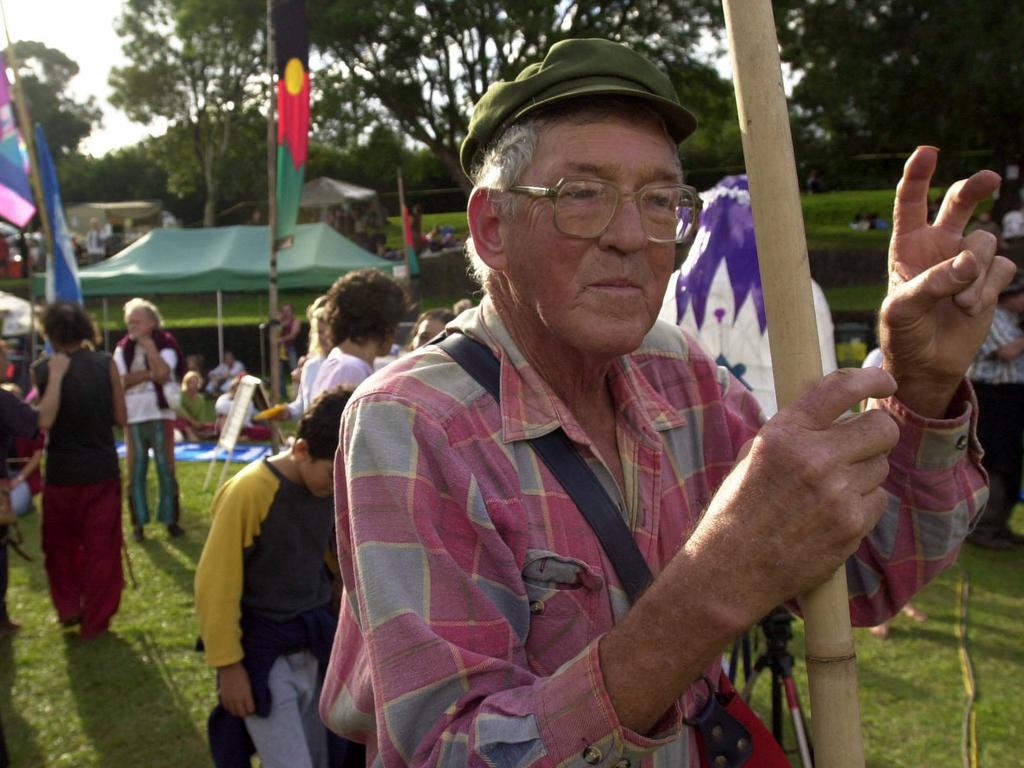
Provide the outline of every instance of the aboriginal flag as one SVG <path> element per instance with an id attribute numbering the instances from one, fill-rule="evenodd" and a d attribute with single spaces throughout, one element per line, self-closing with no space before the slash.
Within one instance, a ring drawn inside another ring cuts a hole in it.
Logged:
<path id="1" fill-rule="evenodd" d="M 274 30 L 277 73 L 277 107 L 278 115 L 276 193 L 277 209 L 277 222 L 275 236 L 275 248 L 291 247 L 297 220 L 307 156 L 309 120 L 310 84 L 308 68 L 309 42 L 304 0 L 273 0 L 272 21 Z"/>

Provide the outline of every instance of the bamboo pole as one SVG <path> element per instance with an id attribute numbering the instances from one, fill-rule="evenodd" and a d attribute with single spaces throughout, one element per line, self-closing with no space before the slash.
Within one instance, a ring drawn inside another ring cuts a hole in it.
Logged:
<path id="1" fill-rule="evenodd" d="M 780 409 L 821 380 L 822 372 L 804 227 L 777 38 L 770 0 L 723 0 L 746 166 L 748 175 L 777 397 Z M 815 756 L 820 768 L 864 767 L 864 759 L 860 725 L 856 662 L 850 619 L 845 572 L 841 567 L 828 582 L 800 599 L 806 627 L 806 657 L 813 721 Z"/>

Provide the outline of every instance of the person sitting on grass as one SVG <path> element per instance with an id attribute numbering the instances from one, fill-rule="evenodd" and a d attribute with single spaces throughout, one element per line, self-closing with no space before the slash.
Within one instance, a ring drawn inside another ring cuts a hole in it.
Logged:
<path id="1" fill-rule="evenodd" d="M 185 375 L 181 384 L 181 399 L 176 409 L 175 429 L 179 431 L 189 440 L 194 442 L 204 437 L 211 437 L 215 432 L 214 424 L 204 420 L 205 412 L 205 400 L 201 393 L 202 376 L 194 370 L 189 370 Z"/>
<path id="2" fill-rule="evenodd" d="M 245 365 L 237 359 L 232 351 L 226 350 L 224 354 L 223 361 L 209 372 L 206 390 L 210 395 L 226 392 L 237 377 L 246 371 Z"/>
<path id="3" fill-rule="evenodd" d="M 216 415 L 214 433 L 219 437 L 224 429 L 239 387 L 246 374 L 241 373 L 232 383 L 228 391 L 219 396 L 214 406 Z M 271 436 L 271 429 L 264 425 L 253 424 L 253 418 L 257 410 L 250 400 L 245 414 L 240 434 L 247 439 L 255 441 L 268 441 Z"/>
<path id="4" fill-rule="evenodd" d="M 196 612 L 207 663 L 217 669 L 217 686 L 220 702 L 209 718 L 210 748 L 217 766 L 246 764 L 252 751 L 258 752 L 265 768 L 300 765 L 319 766 L 340 764 L 348 744 L 334 736 L 329 748 L 328 733 L 317 713 L 320 690 L 337 621 L 336 614 L 339 589 L 328 563 L 333 563 L 334 523 L 333 492 L 333 459 L 337 447 L 340 416 L 352 390 L 335 390 L 317 399 L 300 420 L 296 441 L 286 452 L 250 464 L 221 487 L 213 502 L 212 523 L 195 575 Z"/>

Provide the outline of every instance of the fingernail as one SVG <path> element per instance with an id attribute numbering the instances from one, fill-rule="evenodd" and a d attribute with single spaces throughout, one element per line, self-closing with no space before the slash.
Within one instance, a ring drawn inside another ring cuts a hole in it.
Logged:
<path id="1" fill-rule="evenodd" d="M 951 264 L 954 277 L 958 280 L 964 282 L 970 282 L 974 277 L 964 276 L 964 269 L 969 270 L 968 257 L 969 251 L 964 251 L 957 255 Z"/>
<path id="2" fill-rule="evenodd" d="M 936 151 L 934 152 L 938 152 L 942 151 L 938 147 L 931 145 L 920 145 L 916 148 L 919 149 L 930 149 Z"/>

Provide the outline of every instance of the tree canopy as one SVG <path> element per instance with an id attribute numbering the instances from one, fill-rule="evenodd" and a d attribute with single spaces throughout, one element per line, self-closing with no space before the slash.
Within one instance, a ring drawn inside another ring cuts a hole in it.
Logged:
<path id="1" fill-rule="evenodd" d="M 171 139 L 163 148 L 179 150 L 163 158 L 164 165 L 181 191 L 186 191 L 194 181 L 204 192 L 204 224 L 212 227 L 225 178 L 236 171 L 241 158 L 252 152 L 251 133 L 240 130 L 258 104 L 267 100 L 267 83 L 260 77 L 265 68 L 265 5 L 257 0 L 128 0 L 116 27 L 119 35 L 125 39 L 123 50 L 131 63 L 111 71 L 112 102 L 136 122 L 148 122 L 157 117 L 169 120 Z"/>
<path id="2" fill-rule="evenodd" d="M 20 41 L 13 44 L 21 87 L 33 122 L 43 126 L 51 153 L 58 162 L 70 153 L 75 151 L 100 120 L 100 111 L 93 98 L 78 101 L 70 95 L 70 82 L 79 72 L 78 64 L 61 51 L 33 41 Z"/>
<path id="3" fill-rule="evenodd" d="M 309 17 L 318 20 L 310 29 L 311 39 L 322 54 L 324 68 L 316 73 L 322 93 L 315 112 L 321 137 L 351 142 L 353 130 L 377 121 L 391 122 L 405 135 L 429 148 L 458 184 L 467 186 L 458 162 L 458 146 L 464 137 L 471 108 L 494 80 L 513 78 L 528 62 L 536 60 L 555 42 L 571 37 L 601 36 L 628 42 L 673 70 L 693 63 L 693 53 L 704 29 L 715 19 L 708 0 L 599 0 L 553 3 L 548 0 L 523 0 L 514 4 L 495 0 L 398 0 L 368 4 L 362 0 L 310 0 Z"/>
<path id="4" fill-rule="evenodd" d="M 1002 172 L 1009 163 L 1021 164 L 1024 142 L 1020 129 L 1024 114 L 1024 3 L 1017 1 L 995 3 L 930 0 L 776 0 L 776 15 L 785 59 L 801 74 L 792 94 L 805 145 L 847 160 L 856 156 L 905 155 L 918 144 L 932 144 L 945 150 L 944 170 L 957 175 L 987 164 Z M 1002 193 L 1004 203 L 1015 197 L 1016 184 Z M 902 163 L 894 159 L 895 171 Z M 991 151 L 987 157 L 977 151 Z"/>

